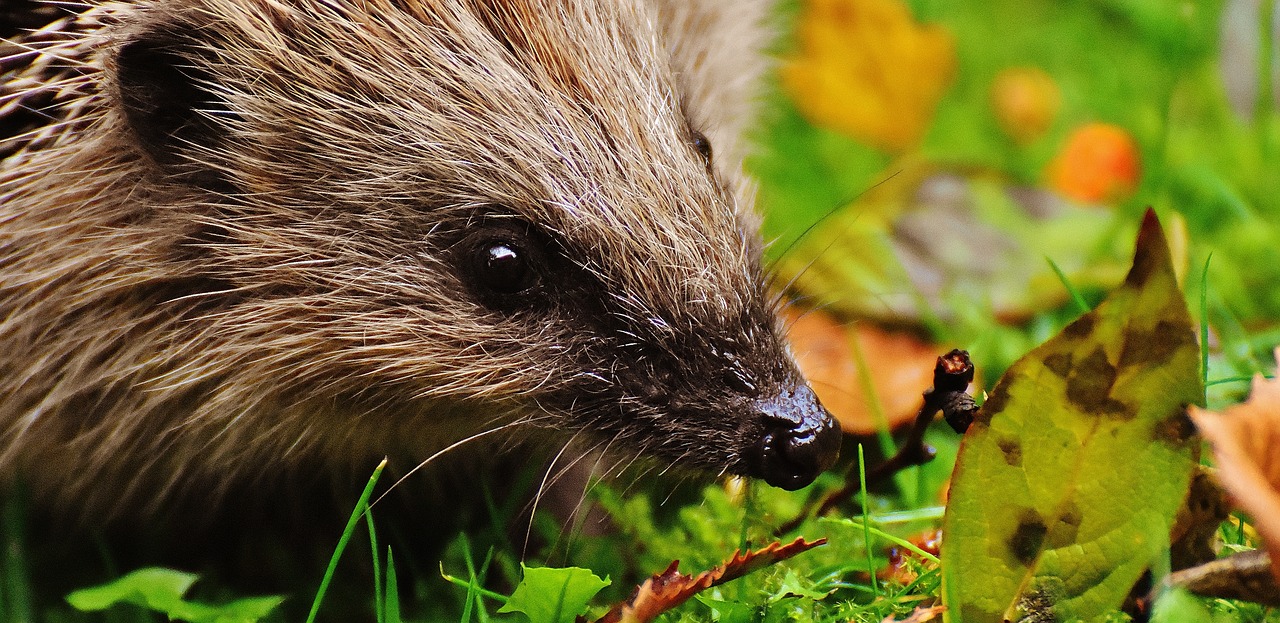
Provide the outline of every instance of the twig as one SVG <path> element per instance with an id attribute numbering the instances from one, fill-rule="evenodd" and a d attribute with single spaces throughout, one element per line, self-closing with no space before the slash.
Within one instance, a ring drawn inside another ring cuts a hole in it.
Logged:
<path id="1" fill-rule="evenodd" d="M 1280 589 L 1271 570 L 1271 557 L 1266 550 L 1248 550 L 1173 573 L 1166 578 L 1163 586 L 1154 590 L 1147 597 L 1148 603 L 1154 603 L 1159 591 L 1171 588 L 1182 588 L 1198 595 L 1217 598 L 1249 601 L 1268 606 L 1280 606 Z"/>
<path id="2" fill-rule="evenodd" d="M 947 423 L 958 433 L 963 433 L 973 421 L 978 408 L 966 389 L 974 377 L 974 368 L 967 351 L 956 349 L 938 358 L 935 367 L 932 387 L 923 393 L 923 403 L 902 446 L 893 456 L 866 472 L 866 482 L 870 485 L 886 478 L 905 468 L 925 464 L 934 458 L 936 450 L 923 442 L 924 435 L 935 414 L 941 410 Z M 846 478 L 849 484 L 833 492 L 798 516 L 777 529 L 776 534 L 784 534 L 793 530 L 809 517 L 822 515 L 849 499 L 861 490 L 859 480 Z"/>

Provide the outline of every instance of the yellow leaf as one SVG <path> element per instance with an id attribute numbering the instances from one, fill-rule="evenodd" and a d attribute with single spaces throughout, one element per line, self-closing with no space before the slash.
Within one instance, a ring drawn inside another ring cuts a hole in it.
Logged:
<path id="1" fill-rule="evenodd" d="M 954 37 L 941 26 L 916 23 L 906 6 L 898 0 L 809 0 L 801 17 L 797 31 L 799 54 L 782 69 L 782 80 L 801 110 L 813 123 L 842 132 L 890 152 L 902 152 L 918 144 L 931 122 L 936 105 L 952 79 L 956 65 Z"/>
<path id="2" fill-rule="evenodd" d="M 951 623 L 1091 619 L 1119 606 L 1135 582 L 1168 545 L 1174 515 L 1188 492 L 1195 444 L 1185 408 L 1203 395 L 1198 369 L 1199 353 L 1185 300 L 1176 283 L 1166 240 L 1153 213 L 1149 211 L 1139 234 L 1133 266 L 1126 280 L 1101 305 L 1013 364 L 992 391 L 963 440 L 951 485 L 942 546 L 943 598 Z"/>
<path id="3" fill-rule="evenodd" d="M 996 75 L 991 88 L 991 99 L 998 123 L 1005 133 L 1019 143 L 1028 144 L 1042 137 L 1052 124 L 1061 105 L 1061 96 L 1058 86 L 1051 76 L 1042 69 L 1032 66 L 1019 66 L 1004 69 Z"/>

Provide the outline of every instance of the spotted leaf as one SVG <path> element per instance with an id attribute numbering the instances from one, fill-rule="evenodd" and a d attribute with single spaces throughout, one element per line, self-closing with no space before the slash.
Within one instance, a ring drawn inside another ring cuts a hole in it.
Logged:
<path id="1" fill-rule="evenodd" d="M 1203 393 L 1198 373 L 1198 349 L 1186 305 L 1175 278 L 1165 237 L 1153 213 L 1148 212 L 1139 235 L 1133 266 L 1123 284 L 1100 305 L 1014 364 L 998 383 L 965 436 L 954 473 L 944 525 L 944 600 L 949 620 L 965 622 L 1089 619 L 1119 605 L 1141 574 L 1167 546 L 1172 520 L 1187 491 L 1193 464 L 1192 428 L 1185 412 Z"/>

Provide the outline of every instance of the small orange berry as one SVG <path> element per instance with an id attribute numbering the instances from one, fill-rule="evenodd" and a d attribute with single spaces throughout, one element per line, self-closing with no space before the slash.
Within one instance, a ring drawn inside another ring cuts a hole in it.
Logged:
<path id="1" fill-rule="evenodd" d="M 1115 125 L 1102 123 L 1089 123 L 1078 128 L 1071 133 L 1064 146 L 1047 168 L 1047 173 L 1051 187 L 1070 198 L 1083 202 L 1098 203 L 1124 199 L 1134 192 L 1141 175 L 1140 155 L 1136 143 L 1127 131 Z"/>

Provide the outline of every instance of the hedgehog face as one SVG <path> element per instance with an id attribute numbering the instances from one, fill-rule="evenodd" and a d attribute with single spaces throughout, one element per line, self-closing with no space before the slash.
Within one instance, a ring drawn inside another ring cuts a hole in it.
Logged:
<path id="1" fill-rule="evenodd" d="M 840 430 L 793 367 L 777 336 L 768 298 L 758 285 L 761 278 L 746 284 L 731 304 L 723 300 L 711 305 L 698 305 L 685 298 L 682 308 L 663 307 L 646 287 L 632 292 L 608 271 L 642 272 L 657 264 L 655 259 L 633 269 L 605 263 L 584 248 L 577 248 L 529 223 L 518 227 L 501 218 L 498 225 L 471 227 L 465 242 L 457 246 L 457 269 L 471 299 L 488 309 L 492 330 L 520 343 L 550 347 L 544 356 L 560 362 L 555 372 L 525 379 L 535 389 L 527 393 L 531 404 L 556 415 L 555 421 L 563 428 L 592 431 L 616 448 L 630 448 L 699 468 L 752 475 L 787 489 L 806 485 L 835 459 Z M 527 361 L 525 371 L 541 370 L 542 357 Z"/>
<path id="2" fill-rule="evenodd" d="M 169 215 L 190 232 L 180 251 L 232 296 L 203 320 L 277 364 L 274 377 L 295 391 L 376 397 L 378 404 L 464 402 L 548 414 L 558 427 L 595 431 L 601 438 L 701 468 L 756 475 L 787 489 L 803 486 L 835 460 L 840 430 L 796 371 L 777 330 L 772 300 L 765 291 L 756 225 L 736 162 L 718 163 L 693 101 L 645 4 L 551 0 L 506 4 L 393 3 L 373 13 L 367 3 L 264 2 L 194 3 L 171 13 L 146 14 L 118 49 L 114 77 L 125 129 L 152 168 L 157 187 L 201 197 L 186 214 Z"/>

